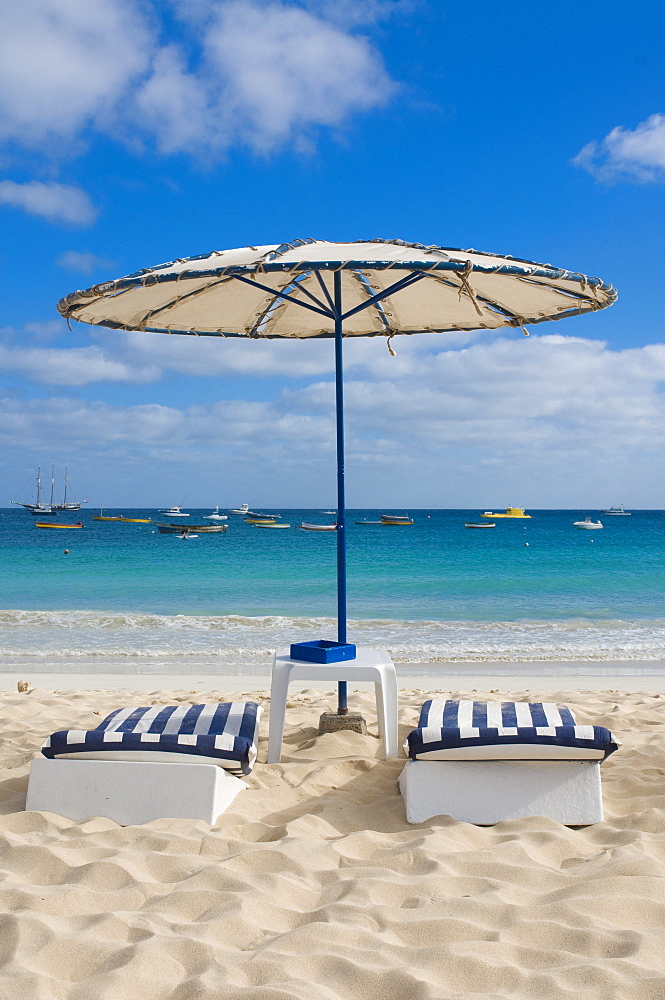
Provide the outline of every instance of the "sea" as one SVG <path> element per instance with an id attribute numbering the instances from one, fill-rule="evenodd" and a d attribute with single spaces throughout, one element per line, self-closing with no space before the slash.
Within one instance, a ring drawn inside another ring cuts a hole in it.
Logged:
<path id="1" fill-rule="evenodd" d="M 275 510 L 290 529 L 262 530 L 229 513 L 226 532 L 185 539 L 157 532 L 156 520 L 166 520 L 153 509 L 104 510 L 104 515 L 152 519 L 146 524 L 93 520 L 94 509 L 59 515 L 58 522 L 83 520 L 82 530 L 39 530 L 27 510 L 3 508 L 0 519 L 0 671 L 16 673 L 26 670 L 65 673 L 267 673 L 274 649 L 297 641 L 336 638 L 336 534 L 298 530 L 301 521 L 332 523 L 336 516 L 317 510 Z M 601 516 L 603 530 L 577 530 L 572 524 L 596 510 L 531 510 L 529 519 L 497 519 L 493 529 L 465 529 L 465 521 L 480 521 L 480 510 L 383 511 L 411 514 L 414 525 L 377 525 L 382 510 L 349 510 L 347 546 L 349 642 L 388 649 L 397 664 L 418 664 L 421 672 L 518 672 L 520 663 L 545 673 L 594 671 L 663 674 L 665 661 L 665 511 L 636 510 L 628 517 Z M 203 523 L 207 510 L 189 510 L 183 524 Z"/>

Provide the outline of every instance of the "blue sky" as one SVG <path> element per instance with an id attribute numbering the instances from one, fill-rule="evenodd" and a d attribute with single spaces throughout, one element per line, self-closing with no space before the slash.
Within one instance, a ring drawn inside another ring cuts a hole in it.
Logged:
<path id="1" fill-rule="evenodd" d="M 663 506 L 662 448 L 665 424 L 662 280 L 665 161 L 664 11 L 661 4 L 499 4 L 481 1 L 467 8 L 440 0 L 284 1 L 252 0 L 25 0 L 0 12 L 0 419 L 1 505 L 29 495 L 37 465 L 68 464 L 77 497 L 106 505 L 330 506 L 335 492 L 332 343 L 217 343 L 65 326 L 54 307 L 71 290 L 171 259 L 228 247 L 275 243 L 306 236 L 332 240 L 383 237 L 511 254 L 597 275 L 618 287 L 619 302 L 601 313 L 534 328 L 528 341 L 518 333 L 398 338 L 396 359 L 374 340 L 350 344 L 346 352 L 349 506 L 483 508 L 517 502 L 533 507 Z"/>

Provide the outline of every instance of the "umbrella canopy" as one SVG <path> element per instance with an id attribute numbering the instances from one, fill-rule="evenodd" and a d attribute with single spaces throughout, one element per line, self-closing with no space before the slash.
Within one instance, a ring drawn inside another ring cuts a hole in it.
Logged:
<path id="1" fill-rule="evenodd" d="M 520 327 L 600 309 L 615 301 L 616 291 L 600 279 L 544 264 L 486 253 L 384 240 L 337 243 L 309 239 L 277 245 L 225 250 L 163 264 L 65 296 L 58 307 L 63 317 L 118 329 L 179 334 L 300 339 L 334 336 L 333 274 L 340 273 L 344 336 L 373 336 L 473 330 L 494 330 L 507 326 Z"/>
<path id="2" fill-rule="evenodd" d="M 335 337 L 338 514 L 337 523 L 338 642 L 346 643 L 346 571 L 342 343 L 344 337 L 383 336 L 389 340 L 397 334 L 483 330 L 525 326 L 599 310 L 613 303 L 617 296 L 612 286 L 592 277 L 544 264 L 488 253 L 380 239 L 342 243 L 306 239 L 275 245 L 224 250 L 166 263 L 68 295 L 59 302 L 58 309 L 65 318 L 116 329 L 200 336 L 301 339 Z M 338 712 L 346 713 L 346 683 L 339 684 Z"/>

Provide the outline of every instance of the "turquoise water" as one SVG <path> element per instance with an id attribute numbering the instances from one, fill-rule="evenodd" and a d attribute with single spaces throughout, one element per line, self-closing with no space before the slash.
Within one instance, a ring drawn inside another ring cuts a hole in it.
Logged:
<path id="1" fill-rule="evenodd" d="M 358 525 L 355 520 L 375 520 L 381 511 L 349 511 L 348 548 L 348 609 L 351 640 L 386 645 L 401 660 L 665 660 L 665 617 L 661 603 L 665 587 L 665 511 L 635 511 L 631 517 L 603 517 L 603 531 L 575 530 L 573 522 L 598 511 L 533 511 L 530 520 L 496 520 L 496 528 L 484 531 L 464 529 L 464 520 L 478 521 L 480 511 L 454 510 L 411 511 L 414 526 Z M 300 531 L 295 527 L 303 520 L 324 522 L 334 520 L 318 511 L 280 511 L 291 530 L 260 530 L 229 514 L 228 532 L 185 540 L 156 532 L 155 526 L 92 521 L 93 510 L 80 512 L 85 528 L 75 531 L 39 530 L 24 510 L 2 509 L 0 525 L 0 655 L 6 657 L 122 657 L 213 656 L 229 662 L 241 656 L 260 662 L 277 645 L 305 637 L 333 637 L 336 611 L 336 534 Z M 125 516 L 156 517 L 155 511 L 122 511 Z M 210 510 L 190 511 L 193 524 Z M 78 513 L 59 520 L 78 520 Z"/>

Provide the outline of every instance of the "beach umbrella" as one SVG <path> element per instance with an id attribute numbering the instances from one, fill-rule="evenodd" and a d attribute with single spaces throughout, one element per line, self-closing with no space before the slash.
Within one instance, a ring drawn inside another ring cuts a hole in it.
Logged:
<path id="1" fill-rule="evenodd" d="M 520 328 L 526 333 L 526 326 L 597 311 L 613 303 L 617 296 L 613 287 L 597 278 L 546 264 L 489 253 L 379 239 L 344 243 L 307 239 L 282 244 L 215 251 L 162 264 L 67 295 L 57 306 L 64 318 L 120 330 L 196 336 L 299 339 L 334 338 L 337 442 L 337 642 L 347 642 L 343 387 L 342 344 L 345 337 L 385 337 L 390 351 L 394 335 Z M 346 683 L 339 684 L 338 714 L 346 714 Z"/>

